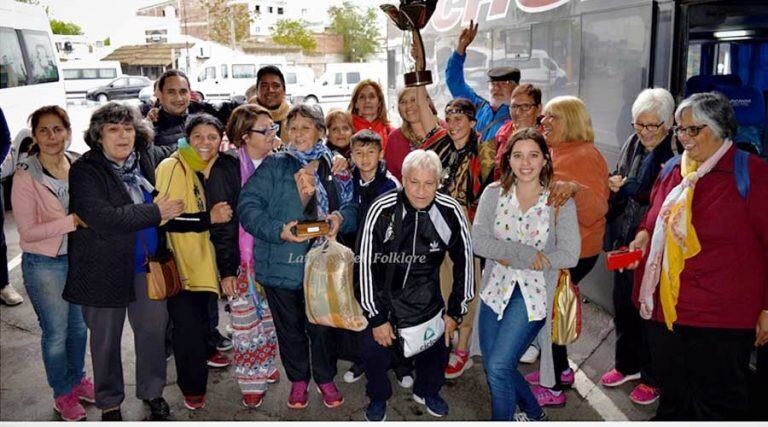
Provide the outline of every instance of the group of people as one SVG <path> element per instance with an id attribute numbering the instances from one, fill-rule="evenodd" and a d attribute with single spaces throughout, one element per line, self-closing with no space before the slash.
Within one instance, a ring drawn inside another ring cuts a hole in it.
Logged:
<path id="1" fill-rule="evenodd" d="M 208 367 L 230 364 L 217 335 L 219 297 L 225 295 L 231 317 L 234 372 L 245 407 L 257 408 L 271 383 L 279 380 L 277 353 L 291 385 L 287 406 L 305 409 L 311 380 L 329 409 L 345 401 L 335 382 L 339 357 L 353 362 L 343 381 L 367 380 L 365 420 L 384 421 L 392 391 L 387 371 L 393 369 L 401 386 L 413 389 L 413 398 L 435 417 L 447 416 L 450 408 L 439 392 L 447 379 L 455 379 L 472 366 L 471 352 L 480 353 L 490 391 L 492 420 L 547 420 L 543 407 L 566 405 L 565 390 L 575 382 L 566 347 L 551 343 L 553 301 L 560 270 L 567 270 L 577 285 L 595 266 L 601 252 L 626 247 L 642 250 L 643 259 L 614 274 L 616 364 L 600 380 L 608 388 L 639 379 L 629 398 L 642 405 L 660 400 L 656 420 L 746 418 L 748 362 L 752 350 L 768 342 L 768 206 L 768 164 L 737 149 L 731 141 L 737 126 L 729 100 L 717 93 L 694 94 L 676 106 L 670 92 L 660 88 L 643 90 L 632 105 L 632 133 L 612 173 L 598 149 L 586 104 L 575 96 L 560 96 L 543 103 L 542 92 L 514 67 L 488 70 L 490 99 L 481 98 L 463 79 L 463 62 L 478 26 L 464 29 L 445 72 L 453 98 L 439 115 L 425 88 L 403 88 L 398 95 L 399 129 L 389 123 L 382 86 L 368 79 L 356 85 L 348 110 L 323 113 L 318 106 L 286 103 L 284 75 L 273 65 L 261 69 L 243 104 L 192 102 L 190 82 L 181 71 L 167 70 L 156 82 L 157 105 L 144 109 L 148 120 L 132 107 L 110 102 L 94 111 L 84 138 L 90 149 L 80 157 L 64 149 L 72 136 L 68 114 L 58 106 L 41 107 L 29 117 L 35 147 L 19 165 L 13 182 L 13 209 L 19 229 L 25 287 L 42 327 L 42 354 L 56 409 L 66 421 L 85 418 L 82 402 L 95 402 L 105 420 L 120 420 L 124 391 L 120 341 L 126 313 L 135 336 L 136 396 L 148 403 L 150 420 L 167 420 L 171 412 L 163 397 L 168 349 L 172 351 L 185 406 L 191 411 L 205 407 Z M 359 333 L 309 323 L 305 314 L 304 255 L 328 239 L 336 240 L 356 251 L 355 292 L 369 325 Z M 184 289 L 166 299 L 150 299 L 147 283 L 148 263 L 171 251 Z M 430 324 L 444 332 L 405 358 L 407 330 Z M 329 233 L 314 239 L 296 232 L 301 221 L 327 221 Z M 523 377 L 516 365 L 540 358 L 539 370 Z M 93 380 L 84 373 L 86 343 L 92 356 Z"/>

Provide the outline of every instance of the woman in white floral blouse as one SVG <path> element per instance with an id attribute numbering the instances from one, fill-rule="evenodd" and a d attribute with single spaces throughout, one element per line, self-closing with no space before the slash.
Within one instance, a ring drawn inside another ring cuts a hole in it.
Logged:
<path id="1" fill-rule="evenodd" d="M 517 367 L 520 358 L 529 345 L 538 337 L 541 348 L 550 351 L 552 302 L 559 269 L 573 267 L 577 264 L 580 248 L 580 240 L 575 206 L 572 200 L 558 209 L 547 206 L 548 187 L 553 175 L 552 161 L 544 137 L 534 129 L 523 129 L 511 135 L 502 159 L 500 180 L 490 185 L 481 196 L 472 231 L 472 238 L 476 254 L 487 259 L 482 281 L 481 304 L 479 316 L 479 339 L 492 400 L 492 420 L 545 420 L 546 416 Z M 550 354 L 542 354 L 542 371 L 555 376 Z M 523 412 L 516 415 L 515 410 L 518 405 Z"/>

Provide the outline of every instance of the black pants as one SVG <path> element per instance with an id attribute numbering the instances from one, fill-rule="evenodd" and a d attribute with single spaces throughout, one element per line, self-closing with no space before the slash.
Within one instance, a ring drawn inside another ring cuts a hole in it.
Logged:
<path id="1" fill-rule="evenodd" d="M 3 261 L 5 266 L 0 271 L 0 289 L 2 289 L 9 284 L 9 277 L 7 253 L 7 245 L 4 232 L 4 217 L 5 213 L 3 188 L 0 182 L 0 214 L 2 214 L 0 217 L 0 237 L 0 256 Z"/>
<path id="2" fill-rule="evenodd" d="M 765 404 L 768 402 L 768 344 L 765 344 L 757 349 L 757 370 L 752 387 L 751 399 L 753 412 L 750 420 L 768 420 L 768 405 Z"/>
<path id="3" fill-rule="evenodd" d="M 168 299 L 168 311 L 173 324 L 172 342 L 179 387 L 185 396 L 198 396 L 205 395 L 208 375 L 207 359 L 212 354 L 212 350 L 208 343 L 209 331 L 209 313 L 208 308 L 212 292 L 199 292 L 183 291 L 175 296 Z"/>
<path id="4" fill-rule="evenodd" d="M 615 312 L 614 320 L 616 337 L 615 354 L 615 369 L 625 375 L 640 373 L 642 383 L 652 387 L 656 387 L 656 382 L 651 371 L 650 355 L 647 342 L 645 321 L 640 317 L 639 312 L 632 301 L 633 277 L 633 271 L 627 270 L 623 272 L 614 272 L 613 300 Z"/>
<path id="5" fill-rule="evenodd" d="M 333 328 L 308 323 L 305 312 L 304 293 L 302 289 L 290 290 L 264 286 L 265 291 L 274 322 L 280 350 L 280 356 L 288 378 L 291 382 L 308 381 L 313 378 L 316 384 L 322 384 L 333 381 L 336 374 L 335 356 L 337 352 L 333 347 Z"/>
<path id="6" fill-rule="evenodd" d="M 217 295 L 211 293 L 209 298 L 208 307 L 209 331 L 208 338 L 208 342 L 210 347 L 215 348 L 219 344 L 220 334 L 218 330 L 219 321 L 219 317 L 218 302 L 219 299 Z"/>
<path id="7" fill-rule="evenodd" d="M 361 336 L 363 332 L 350 331 L 348 330 L 336 329 L 336 347 L 338 350 L 337 358 L 350 361 L 358 365 L 362 366 L 361 347 Z M 410 358 L 405 358 L 402 352 L 393 348 L 392 355 L 392 369 L 399 381 L 406 375 L 413 376 L 413 360 Z"/>
<path id="8" fill-rule="evenodd" d="M 562 385 L 560 379 L 560 374 L 569 368 L 567 352 L 567 347 L 559 345 L 553 344 L 552 349 L 554 368 L 556 376 L 556 389 L 561 389 Z M 599 256 L 597 255 L 592 257 L 584 258 L 579 259 L 577 265 L 569 270 L 572 282 L 578 285 L 583 278 L 587 276 L 594 266 Z"/>
<path id="9" fill-rule="evenodd" d="M 367 379 L 366 392 L 371 401 L 386 401 L 392 396 L 392 389 L 387 373 L 392 364 L 394 351 L 402 352 L 402 350 L 383 347 L 374 340 L 371 325 L 359 334 L 363 364 Z M 445 382 L 445 368 L 447 364 L 449 352 L 442 337 L 430 348 L 410 358 L 415 366 L 415 380 L 413 388 L 413 393 L 422 398 L 437 395 Z"/>
<path id="10" fill-rule="evenodd" d="M 648 335 L 653 367 L 660 389 L 660 402 L 655 419 L 661 421 L 736 421 L 745 420 L 748 415 L 748 385 L 749 359 L 755 336 L 755 330 L 703 328 L 680 325 L 674 325 L 674 331 L 669 331 L 663 322 L 649 322 Z"/>

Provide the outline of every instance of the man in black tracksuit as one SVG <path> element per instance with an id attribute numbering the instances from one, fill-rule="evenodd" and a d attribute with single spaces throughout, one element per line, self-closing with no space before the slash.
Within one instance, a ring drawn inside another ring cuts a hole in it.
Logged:
<path id="1" fill-rule="evenodd" d="M 361 335 L 362 358 L 368 382 L 366 391 L 371 401 L 365 415 L 367 420 L 380 421 L 386 418 L 386 402 L 393 393 L 386 373 L 391 362 L 391 352 L 389 348 L 396 340 L 395 330 L 422 324 L 442 312 L 446 333 L 430 347 L 414 356 L 416 375 L 413 400 L 426 405 L 429 414 L 440 417 L 448 414 L 448 406 L 438 394 L 444 382 L 444 372 L 448 356 L 447 342 L 467 311 L 467 304 L 474 296 L 474 276 L 473 253 L 467 221 L 459 204 L 449 196 L 436 193 L 442 167 L 435 153 L 416 150 L 406 157 L 403 167 L 403 189 L 392 191 L 380 197 L 372 204 L 363 224 L 358 240 L 358 253 L 360 257 L 360 302 L 370 324 Z M 447 253 L 454 263 L 454 288 L 447 303 L 443 301 L 440 290 L 439 269 Z"/>

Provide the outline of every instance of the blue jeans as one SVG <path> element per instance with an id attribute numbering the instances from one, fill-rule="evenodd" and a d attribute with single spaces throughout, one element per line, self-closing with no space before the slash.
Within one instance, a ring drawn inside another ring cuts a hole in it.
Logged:
<path id="1" fill-rule="evenodd" d="M 544 320 L 529 322 L 526 307 L 520 290 L 516 287 L 501 320 L 497 320 L 497 314 L 482 301 L 479 316 L 479 338 L 487 380 L 490 388 L 492 403 L 492 419 L 496 421 L 513 421 L 517 405 L 532 419 L 540 418 L 543 412 L 525 379 L 516 367 L 524 352 L 532 342 L 544 324 Z"/>
<path id="2" fill-rule="evenodd" d="M 79 383 L 85 375 L 84 362 L 87 340 L 87 331 L 80 306 L 65 301 L 62 296 L 67 277 L 68 263 L 66 255 L 53 258 L 36 254 L 24 252 L 22 256 L 22 272 L 26 290 L 37 316 L 42 332 L 42 356 L 49 385 L 53 388 L 55 398 L 68 393 Z"/>

